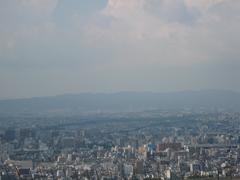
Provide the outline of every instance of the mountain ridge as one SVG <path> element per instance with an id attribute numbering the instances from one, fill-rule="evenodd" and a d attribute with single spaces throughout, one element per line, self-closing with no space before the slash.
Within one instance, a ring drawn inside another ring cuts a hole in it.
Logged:
<path id="1" fill-rule="evenodd" d="M 153 108 L 156 109 L 170 109 L 193 108 L 197 109 L 200 108 L 222 108 L 227 109 L 240 110 L 240 93 L 234 91 L 222 90 L 201 90 L 199 91 L 183 91 L 162 93 L 160 92 L 142 92 L 126 91 L 114 93 L 90 93 L 68 94 L 44 97 L 38 97 L 18 99 L 0 100 L 0 113 L 4 113 L 39 112 L 46 112 L 58 110 L 66 110 L 79 112 L 90 111 L 136 111 L 149 109 Z"/>

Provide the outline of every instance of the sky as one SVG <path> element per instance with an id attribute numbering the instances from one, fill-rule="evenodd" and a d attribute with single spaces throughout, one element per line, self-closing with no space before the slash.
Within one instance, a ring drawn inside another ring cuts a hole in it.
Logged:
<path id="1" fill-rule="evenodd" d="M 49 96 L 70 93 L 93 92 L 142 91 L 164 92 L 188 90 L 215 89 L 225 89 L 240 91 L 240 0 L 234 0 L 0 0 L 0 99 L 40 96 Z"/>

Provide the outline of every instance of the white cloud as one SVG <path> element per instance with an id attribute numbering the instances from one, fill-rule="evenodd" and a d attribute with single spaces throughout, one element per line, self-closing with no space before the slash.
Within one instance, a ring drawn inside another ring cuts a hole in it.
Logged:
<path id="1" fill-rule="evenodd" d="M 200 63 L 202 62 L 217 61 L 223 55 L 227 55 L 231 56 L 233 52 L 238 53 L 238 48 L 232 44 L 234 40 L 235 44 L 240 42 L 235 33 L 240 30 L 240 26 L 238 22 L 238 17 L 234 15 L 240 10 L 240 2 L 229 0 L 165 0 L 109 0 L 104 10 L 100 13 L 100 17 L 110 18 L 106 26 L 102 26 L 97 23 L 91 23 L 88 30 L 89 38 L 95 47 L 104 44 L 112 48 L 116 45 L 120 52 L 118 55 L 122 62 L 125 60 L 128 65 L 130 62 L 137 63 L 135 62 L 166 64 Z M 224 19 L 229 11 L 234 14 L 229 17 Z"/>
<path id="2" fill-rule="evenodd" d="M 109 0 L 106 7 L 103 11 L 103 14 L 107 16 L 111 16 L 115 18 L 129 18 L 129 14 L 131 13 L 131 15 L 142 15 L 143 11 L 142 12 L 144 5 L 144 0 L 130 0 L 132 1 L 126 0 Z"/>

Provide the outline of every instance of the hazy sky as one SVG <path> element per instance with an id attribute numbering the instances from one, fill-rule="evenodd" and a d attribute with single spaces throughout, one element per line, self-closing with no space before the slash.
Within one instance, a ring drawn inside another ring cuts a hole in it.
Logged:
<path id="1" fill-rule="evenodd" d="M 0 98 L 26 97 L 52 95 L 68 93 L 91 92 L 138 91 L 170 91 L 208 89 L 228 89 L 240 91 L 240 0 L 0 0 Z"/>

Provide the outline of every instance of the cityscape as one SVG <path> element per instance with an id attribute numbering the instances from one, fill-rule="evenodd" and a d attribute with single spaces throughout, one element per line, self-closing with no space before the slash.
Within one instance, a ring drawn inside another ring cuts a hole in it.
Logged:
<path id="1" fill-rule="evenodd" d="M 147 179 L 161 179 L 165 180 L 178 179 L 240 179 L 240 113 L 221 111 L 211 112 L 183 110 L 174 112 L 168 111 L 152 110 L 147 112 L 107 114 L 102 113 L 86 116 L 60 118 L 56 117 L 41 118 L 32 116 L 33 122 L 28 120 L 19 122 L 19 118 L 13 118 L 6 123 L 3 117 L 1 117 L 4 127 L 1 127 L 0 136 L 1 179 L 84 179 L 103 180 L 134 179 L 138 180 Z"/>
<path id="2" fill-rule="evenodd" d="M 240 180 L 240 0 L 0 0 L 0 180 Z"/>

